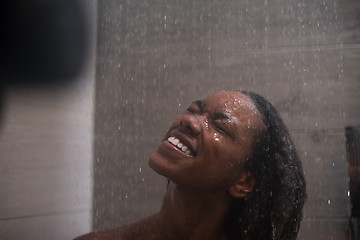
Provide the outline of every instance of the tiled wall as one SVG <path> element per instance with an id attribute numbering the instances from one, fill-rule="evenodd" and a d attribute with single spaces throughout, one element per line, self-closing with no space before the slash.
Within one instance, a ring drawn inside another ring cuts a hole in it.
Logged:
<path id="1" fill-rule="evenodd" d="M 1 100 L 0 123 L 0 240 L 59 240 L 70 239 L 91 230 L 92 210 L 92 170 L 93 150 L 92 146 L 93 136 L 93 115 L 95 79 L 95 40 L 96 2 L 85 0 L 84 7 L 89 15 L 90 33 L 90 49 L 84 69 L 75 81 L 54 86 L 43 86 L 11 87 L 4 89 Z"/>
<path id="2" fill-rule="evenodd" d="M 299 239 L 345 239 L 349 210 L 348 182 L 344 132 L 344 126 L 360 123 L 360 1 L 353 0 L 296 1 L 292 0 L 212 1 L 120 1 L 98 1 L 98 34 L 94 162 L 94 229 L 99 230 L 127 223 L 149 215 L 159 210 L 166 183 L 164 179 L 152 172 L 147 165 L 147 157 L 155 149 L 170 123 L 192 101 L 220 89 L 236 90 L 242 88 L 255 91 L 269 99 L 279 111 L 290 130 L 302 159 L 308 186 L 308 198 L 305 208 L 305 215 Z"/>

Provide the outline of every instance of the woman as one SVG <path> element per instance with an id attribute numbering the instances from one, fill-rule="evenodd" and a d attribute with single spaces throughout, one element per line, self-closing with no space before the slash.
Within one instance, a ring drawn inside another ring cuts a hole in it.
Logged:
<path id="1" fill-rule="evenodd" d="M 296 239 L 302 216 L 302 210 L 306 196 L 303 171 L 288 131 L 272 105 L 263 98 L 255 93 L 243 91 L 239 92 L 221 91 L 192 103 L 185 113 L 181 114 L 170 127 L 159 147 L 149 158 L 149 164 L 152 169 L 169 179 L 169 183 L 160 212 L 152 217 L 124 227 L 86 235 L 78 239 L 167 239 L 171 240 L 200 239 L 213 240 L 238 239 L 261 240 Z"/>

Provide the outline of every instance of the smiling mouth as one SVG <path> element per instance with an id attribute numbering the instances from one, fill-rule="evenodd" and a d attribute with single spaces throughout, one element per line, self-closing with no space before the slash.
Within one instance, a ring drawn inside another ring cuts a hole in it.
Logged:
<path id="1" fill-rule="evenodd" d="M 192 157 L 194 157 L 194 156 L 188 146 L 187 146 L 177 138 L 175 137 L 170 137 L 166 140 L 181 151 L 187 155 L 188 155 Z"/>

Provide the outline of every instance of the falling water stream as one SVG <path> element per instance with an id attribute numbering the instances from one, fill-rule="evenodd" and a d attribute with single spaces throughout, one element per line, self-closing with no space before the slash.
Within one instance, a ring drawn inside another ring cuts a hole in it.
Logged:
<path id="1" fill-rule="evenodd" d="M 102 229 L 124 224 L 152 214 L 158 211 L 166 184 L 165 180 L 151 171 L 147 165 L 147 158 L 156 147 L 171 122 L 192 101 L 220 89 L 234 90 L 243 89 L 252 90 L 261 94 L 271 101 L 280 113 L 291 132 L 302 160 L 308 186 L 308 199 L 305 207 L 304 218 L 299 239 L 344 239 L 344 233 L 348 222 L 350 205 L 344 133 L 344 126 L 359 123 L 360 86 L 358 82 L 360 51 L 359 45 L 360 35 L 358 13 L 360 5 L 357 1 L 326 0 L 322 1 L 267 1 L 187 1 L 128 1 L 124 2 L 110 1 L 100 1 L 98 7 L 98 38 L 96 108 L 95 169 L 94 208 L 94 229 Z"/>
<path id="2" fill-rule="evenodd" d="M 157 0 L 95 1 L 79 0 L 76 10 L 87 10 L 87 17 L 76 24 L 69 20 L 70 12 L 58 1 L 48 5 L 43 1 L 26 4 L 13 4 L 19 11 L 9 11 L 8 18 L 14 20 L 13 12 L 23 17 L 6 25 L 8 44 L 3 44 L 8 49 L 5 62 L 14 67 L 16 74 L 21 73 L 21 67 L 40 75 L 49 70 L 36 62 L 29 65 L 21 58 L 36 53 L 34 59 L 55 66 L 51 60 L 62 60 L 65 67 L 76 59 L 89 59 L 87 69 L 82 73 L 76 68 L 80 73 L 74 81 L 61 81 L 46 85 L 50 79 L 44 78 L 35 85 L 20 85 L 29 82 L 26 71 L 18 88 L 7 79 L 8 88 L 1 88 L 0 109 L 0 188 L 0 239 L 50 239 L 69 239 L 87 231 L 111 228 L 139 220 L 159 211 L 168 181 L 148 167 L 148 157 L 157 147 L 171 123 L 192 102 L 219 90 L 251 90 L 265 97 L 275 106 L 289 130 L 302 163 L 307 183 L 307 199 L 298 239 L 335 240 L 347 239 L 349 224 L 353 224 L 356 179 L 358 166 L 355 161 L 357 128 L 360 124 L 360 0 L 241 0 Z M 75 27 L 82 27 L 86 18 L 89 22 L 90 31 L 78 31 Z M 51 71 L 65 77 L 65 73 L 59 65 Z M 86 55 L 85 36 L 93 36 L 87 43 L 91 52 Z M 36 36 L 48 44 L 36 41 L 35 49 L 30 48 Z M 46 31 L 20 31 L 22 27 L 41 30 L 43 26 Z M 9 45 L 14 46 L 23 42 L 26 47 L 13 50 Z M 46 58 L 41 58 L 38 50 L 42 45 Z M 221 141 L 221 136 L 213 135 L 215 141 Z M 51 48 L 50 39 L 59 46 Z M 22 14 L 33 17 L 33 21 L 29 21 Z M 44 5 L 53 11 L 50 16 Z M 73 49 L 83 43 L 83 48 Z M 43 15 L 35 11 L 28 9 L 38 9 Z"/>

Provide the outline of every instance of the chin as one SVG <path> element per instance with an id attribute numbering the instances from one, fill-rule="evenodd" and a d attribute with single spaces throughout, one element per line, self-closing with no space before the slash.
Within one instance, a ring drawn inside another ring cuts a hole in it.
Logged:
<path id="1" fill-rule="evenodd" d="M 166 169 L 170 166 L 167 166 L 166 160 L 159 154 L 157 152 L 153 152 L 155 153 L 151 154 L 148 160 L 148 163 L 150 167 L 151 168 L 157 173 L 165 177 L 169 177 L 168 174 L 169 171 Z"/>

